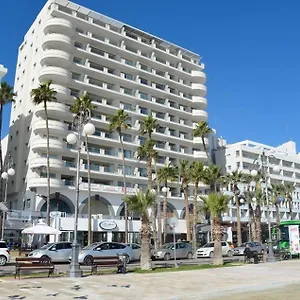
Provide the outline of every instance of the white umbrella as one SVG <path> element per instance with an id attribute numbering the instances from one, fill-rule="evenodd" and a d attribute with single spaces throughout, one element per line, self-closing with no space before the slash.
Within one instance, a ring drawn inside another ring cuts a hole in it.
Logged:
<path id="1" fill-rule="evenodd" d="M 55 235 L 61 234 L 61 231 L 56 229 L 52 227 L 47 225 L 46 223 L 40 222 L 38 224 L 24 229 L 22 232 L 24 234 L 33 234 Z"/>

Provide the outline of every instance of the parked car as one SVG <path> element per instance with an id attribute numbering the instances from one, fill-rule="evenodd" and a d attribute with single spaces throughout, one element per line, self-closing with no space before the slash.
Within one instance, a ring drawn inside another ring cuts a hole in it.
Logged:
<path id="1" fill-rule="evenodd" d="M 131 260 L 134 261 L 140 260 L 141 252 L 141 246 L 137 244 L 133 243 L 129 243 L 127 244 L 123 244 L 131 248 L 132 250 L 132 255 Z"/>
<path id="2" fill-rule="evenodd" d="M 45 245 L 40 248 L 33 251 L 28 254 L 29 257 L 38 258 L 42 258 L 46 259 L 50 258 L 53 262 L 67 262 L 69 259 L 70 254 L 71 256 L 72 247 L 72 243 L 70 242 L 58 242 L 56 243 L 49 243 Z"/>
<path id="3" fill-rule="evenodd" d="M 206 244 L 205 245 L 197 250 L 197 258 L 206 257 L 214 258 L 214 242 L 211 242 Z M 228 242 L 223 241 L 221 242 L 222 250 L 222 255 L 225 256 L 231 257 L 233 254 L 233 250 Z"/>
<path id="4" fill-rule="evenodd" d="M 87 265 L 91 265 L 93 261 L 93 257 L 110 256 L 116 256 L 119 254 L 125 254 L 126 256 L 126 262 L 128 263 L 133 260 L 134 254 L 133 256 L 133 251 L 132 247 L 127 245 L 128 244 L 124 244 L 113 242 L 98 242 L 85 247 L 79 252 L 79 256 L 78 259 L 79 263 Z M 71 260 L 71 256 L 70 255 L 69 260 Z"/>
<path id="5" fill-rule="evenodd" d="M 169 243 L 162 245 L 162 247 L 152 252 L 152 259 L 163 259 L 167 261 L 171 259 L 174 259 L 174 243 Z M 178 242 L 176 244 L 175 242 L 176 250 L 176 258 L 180 259 L 184 258 L 188 258 L 189 259 L 193 258 L 192 246 L 190 243 Z"/>
<path id="6" fill-rule="evenodd" d="M 267 252 L 267 248 L 266 245 L 263 244 L 258 242 L 248 242 L 248 243 L 244 243 L 240 246 L 233 249 L 234 253 L 234 255 L 244 255 L 244 251 L 246 246 L 246 244 L 249 244 L 250 248 L 251 251 L 256 252 L 263 254 L 263 253 Z"/>
<path id="7" fill-rule="evenodd" d="M 0 266 L 4 266 L 6 263 L 10 262 L 11 257 L 10 254 L 9 247 L 8 249 L 7 245 L 5 241 L 0 241 Z"/>

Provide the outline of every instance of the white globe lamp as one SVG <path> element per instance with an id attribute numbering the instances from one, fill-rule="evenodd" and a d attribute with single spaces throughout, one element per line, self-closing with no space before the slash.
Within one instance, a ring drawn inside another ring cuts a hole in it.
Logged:
<path id="1" fill-rule="evenodd" d="M 280 171 L 280 170 L 279 166 L 275 165 L 274 167 L 273 165 L 273 172 L 275 173 L 279 173 Z"/>
<path id="2" fill-rule="evenodd" d="M 240 200 L 241 205 L 242 204 L 246 203 L 245 202 L 245 201 L 242 197 Z"/>
<path id="3" fill-rule="evenodd" d="M 9 168 L 7 172 L 9 176 L 14 176 L 15 174 L 15 170 L 13 168 Z"/>
<path id="4" fill-rule="evenodd" d="M 3 172 L 1 175 L 2 179 L 3 179 L 7 180 L 9 175 L 8 174 L 7 172 Z"/>
<path id="5" fill-rule="evenodd" d="M 252 177 L 256 177 L 258 174 L 259 173 L 255 170 L 251 170 L 251 172 L 250 172 Z"/>
<path id="6" fill-rule="evenodd" d="M 92 123 L 88 123 L 84 125 L 83 130 L 86 135 L 92 135 L 95 131 L 95 127 Z"/>
<path id="7" fill-rule="evenodd" d="M 163 193 L 167 193 L 168 191 L 168 189 L 165 185 L 163 188 L 162 186 L 162 191 Z"/>
<path id="8" fill-rule="evenodd" d="M 154 194 L 156 194 L 156 190 L 155 189 L 151 189 L 151 192 Z"/>
<path id="9" fill-rule="evenodd" d="M 69 135 L 68 133 L 67 140 L 68 143 L 73 145 L 74 144 L 77 142 L 77 137 L 74 133 L 70 133 Z"/>

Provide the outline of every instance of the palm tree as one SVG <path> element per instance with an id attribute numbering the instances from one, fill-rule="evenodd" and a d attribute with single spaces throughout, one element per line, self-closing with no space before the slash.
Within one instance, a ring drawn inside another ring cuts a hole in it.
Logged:
<path id="1" fill-rule="evenodd" d="M 204 175 L 204 165 L 202 162 L 196 161 L 192 163 L 191 170 L 191 180 L 194 184 L 194 193 L 193 214 L 193 237 L 192 235 L 193 245 L 194 255 L 196 255 L 196 249 L 197 237 L 196 230 L 198 218 L 197 219 L 198 213 L 198 190 L 200 181 L 203 179 Z"/>
<path id="2" fill-rule="evenodd" d="M 2 131 L 2 127 L 3 109 L 4 105 L 14 101 L 14 97 L 16 96 L 16 93 L 13 92 L 13 87 L 9 85 L 9 84 L 5 82 L 1 82 L 0 87 L 0 140 L 2 140 L 2 136 L 1 135 Z M 0 162 L 1 174 L 2 172 L 3 164 L 2 155 L 2 151 L 1 142 L 0 144 Z M 0 197 L 1 200 L 3 198 L 1 197 Z"/>
<path id="3" fill-rule="evenodd" d="M 50 102 L 56 101 L 56 94 L 57 92 L 53 89 L 51 87 L 52 81 L 48 81 L 40 84 L 38 88 L 32 89 L 31 94 L 32 100 L 34 104 L 34 105 L 38 105 L 42 104 L 44 105 L 45 117 L 46 125 L 47 147 L 47 201 L 47 212 L 46 221 L 49 226 L 50 224 L 50 192 L 51 194 L 50 185 L 50 164 L 49 157 L 50 153 L 49 144 L 49 131 L 48 118 L 47 103 Z"/>
<path id="4" fill-rule="evenodd" d="M 189 161 L 185 160 L 181 160 L 177 168 L 178 174 L 178 176 L 181 182 L 181 186 L 183 190 L 184 196 L 185 207 L 186 225 L 186 240 L 189 241 L 191 240 L 190 219 L 190 209 L 188 197 L 188 190 L 189 184 L 191 180 L 191 166 Z"/>
<path id="5" fill-rule="evenodd" d="M 238 171 L 233 171 L 231 174 L 227 174 L 228 181 L 232 188 L 234 195 L 235 202 L 236 206 L 237 226 L 237 236 L 238 246 L 241 246 L 242 242 L 241 222 L 240 200 L 239 197 L 240 191 L 238 187 L 238 184 L 244 182 L 244 175 L 242 172 Z"/>
<path id="6" fill-rule="evenodd" d="M 176 169 L 170 162 L 169 164 L 165 164 L 165 166 L 164 167 L 159 169 L 157 173 L 157 179 L 160 184 L 161 182 L 166 189 L 168 186 L 168 182 L 170 181 L 172 182 L 177 180 L 177 174 Z M 167 193 L 164 194 L 163 209 L 163 239 L 164 243 L 166 242 L 167 230 Z M 157 214 L 161 214 L 161 206 L 159 203 Z"/>
<path id="7" fill-rule="evenodd" d="M 208 159 L 211 164 L 212 162 L 212 160 L 209 154 L 208 150 L 206 146 L 205 140 L 212 131 L 213 130 L 209 127 L 208 122 L 205 122 L 201 121 L 196 124 L 196 128 L 193 129 L 192 133 L 193 137 L 200 137 L 202 141 L 204 152 L 205 150 Z"/>
<path id="8" fill-rule="evenodd" d="M 110 118 L 109 130 L 112 132 L 116 131 L 118 134 L 122 152 L 122 159 L 123 173 L 124 193 L 125 198 L 127 194 L 126 176 L 125 163 L 125 157 L 123 141 L 123 130 L 128 130 L 131 126 L 129 123 L 130 118 L 128 114 L 124 112 L 124 109 L 121 109 L 117 111 L 115 115 Z M 127 204 L 125 201 L 124 206 L 125 214 L 124 212 L 125 221 L 125 243 L 129 242 L 128 241 L 128 213 Z"/>
<path id="9" fill-rule="evenodd" d="M 142 158 L 146 157 L 147 179 L 148 177 L 148 187 L 151 191 L 152 187 L 152 159 L 155 159 L 157 156 L 157 151 L 154 149 L 155 143 L 152 139 L 147 139 L 144 145 L 140 146 L 137 150 L 137 158 L 141 160 Z M 155 215 L 155 202 L 152 208 L 152 218 L 153 236 L 155 249 L 157 249 L 157 243 L 158 245 L 157 238 L 156 218 Z"/>
<path id="10" fill-rule="evenodd" d="M 275 206 L 276 212 L 276 222 L 279 227 L 280 224 L 280 213 L 279 209 L 280 201 L 281 196 L 282 198 L 284 197 L 285 189 L 284 185 L 280 184 L 272 184 L 271 186 L 272 200 L 274 201 L 272 201 Z"/>
<path id="11" fill-rule="evenodd" d="M 212 234 L 214 242 L 213 265 L 223 265 L 222 246 L 221 248 L 222 234 L 223 233 L 220 219 L 220 215 L 228 210 L 229 197 L 220 193 L 211 192 L 208 196 L 202 196 L 201 198 L 203 201 L 204 206 L 204 210 L 209 213 L 213 221 L 212 230 Z"/>
<path id="12" fill-rule="evenodd" d="M 87 155 L 88 175 L 88 244 L 89 246 L 92 242 L 91 215 L 91 181 L 90 164 L 90 160 L 88 146 L 88 137 L 89 136 L 85 135 L 85 144 Z M 92 101 L 89 97 L 87 92 L 84 92 L 80 98 L 76 98 L 75 104 L 71 107 L 71 111 L 76 114 L 77 114 L 82 111 L 87 113 L 96 107 L 90 102 Z"/>
<path id="13" fill-rule="evenodd" d="M 204 182 L 209 185 L 212 191 L 217 192 L 219 188 L 220 182 L 221 184 L 222 174 L 222 168 L 216 165 L 212 164 L 207 167 L 204 172 Z"/>
<path id="14" fill-rule="evenodd" d="M 139 191 L 136 195 L 126 196 L 125 198 L 125 202 L 128 206 L 128 209 L 132 212 L 138 213 L 141 217 L 141 227 L 140 231 L 141 239 L 141 270 L 147 270 L 151 269 L 151 263 L 149 243 L 150 243 L 150 226 L 149 222 L 148 209 L 154 205 L 156 201 L 156 197 L 155 193 L 152 193 L 150 189 L 147 189 L 145 193 Z"/>
<path id="15" fill-rule="evenodd" d="M 292 197 L 293 193 L 295 190 L 295 186 L 291 183 L 285 183 L 284 185 L 284 189 L 285 199 L 287 202 L 289 207 L 290 219 L 293 220 L 292 209 Z"/>
<path id="16" fill-rule="evenodd" d="M 153 116 L 152 115 L 148 115 L 147 117 L 143 119 L 140 125 L 140 134 L 144 135 L 147 134 L 149 139 L 153 138 L 152 137 L 152 133 L 160 126 L 157 123 L 157 119 L 153 118 Z"/>

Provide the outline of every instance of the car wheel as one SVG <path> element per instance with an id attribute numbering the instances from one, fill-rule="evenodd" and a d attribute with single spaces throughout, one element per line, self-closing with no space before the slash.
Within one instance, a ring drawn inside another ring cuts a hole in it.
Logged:
<path id="1" fill-rule="evenodd" d="M 7 258 L 3 255 L 1 255 L 0 258 L 0 266 L 4 266 L 6 264 L 7 260 Z"/>
<path id="2" fill-rule="evenodd" d="M 214 252 L 212 250 L 209 255 L 210 258 L 213 258 L 214 256 Z"/>
<path id="3" fill-rule="evenodd" d="M 44 255 L 40 258 L 40 262 L 44 262 L 47 263 L 51 261 L 50 257 L 46 256 L 48 255 Z"/>
<path id="4" fill-rule="evenodd" d="M 227 257 L 232 257 L 233 255 L 231 250 L 230 249 L 227 253 Z"/>
<path id="5" fill-rule="evenodd" d="M 167 261 L 169 261 L 171 258 L 170 254 L 168 253 L 167 252 L 164 256 L 164 260 Z"/>
<path id="6" fill-rule="evenodd" d="M 129 264 L 130 260 L 130 257 L 128 255 L 124 255 L 126 256 L 125 262 L 126 260 L 126 264 Z"/>
<path id="7" fill-rule="evenodd" d="M 83 262 L 84 262 L 85 265 L 92 265 L 93 263 L 93 257 L 89 255 L 85 257 Z"/>
<path id="8" fill-rule="evenodd" d="M 190 251 L 187 255 L 187 259 L 192 259 L 193 257 L 192 251 L 191 253 Z"/>

